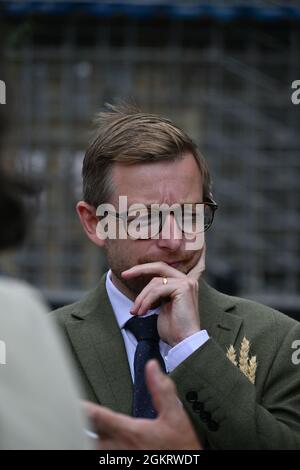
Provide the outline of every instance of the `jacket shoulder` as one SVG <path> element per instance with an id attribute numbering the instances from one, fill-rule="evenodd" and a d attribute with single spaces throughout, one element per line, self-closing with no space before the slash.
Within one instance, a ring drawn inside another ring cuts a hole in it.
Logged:
<path id="1" fill-rule="evenodd" d="M 284 326 L 289 327 L 293 327 L 300 323 L 280 311 L 276 309 L 252 300 L 247 299 L 238 297 L 235 297 L 236 304 L 238 313 L 242 316 L 247 318 L 248 317 L 258 322 L 264 321 L 268 322 L 271 321 Z"/>
<path id="2" fill-rule="evenodd" d="M 81 310 L 80 305 L 81 307 L 82 301 L 83 300 L 79 300 L 79 301 L 73 303 L 59 308 L 49 313 L 50 317 L 51 317 L 57 322 L 61 324 L 63 324 L 72 318 L 73 314 L 75 314 Z"/>
<path id="3" fill-rule="evenodd" d="M 247 324 L 252 324 L 256 326 L 265 326 L 276 325 L 288 330 L 300 324 L 297 320 L 293 319 L 285 314 L 273 308 L 253 300 L 237 296 L 231 296 L 220 292 L 208 285 L 209 297 L 214 299 L 214 302 L 226 312 L 237 317 L 239 317 Z"/>
<path id="4" fill-rule="evenodd" d="M 269 334 L 273 331 L 277 337 L 282 337 L 290 331 L 293 330 L 300 330 L 300 323 L 296 320 L 288 316 L 280 311 L 273 308 L 252 300 L 240 297 L 228 296 L 226 295 L 227 299 L 229 297 L 234 305 L 234 308 L 230 309 L 230 313 L 243 319 L 245 327 L 251 330 L 256 334 L 262 333 Z"/>

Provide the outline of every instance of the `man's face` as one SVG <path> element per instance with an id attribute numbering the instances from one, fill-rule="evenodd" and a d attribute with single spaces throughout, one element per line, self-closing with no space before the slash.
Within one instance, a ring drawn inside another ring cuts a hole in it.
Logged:
<path id="1" fill-rule="evenodd" d="M 156 203 L 160 204 L 165 203 L 170 206 L 176 203 L 198 203 L 203 201 L 203 193 L 202 180 L 199 168 L 193 155 L 187 152 L 183 158 L 175 161 L 143 163 L 128 165 L 117 163 L 113 166 L 112 175 L 114 194 L 109 202 L 118 210 L 119 196 L 128 196 L 128 207 L 135 203 L 150 205 Z M 186 274 L 193 268 L 201 256 L 203 247 L 199 250 L 187 250 L 185 238 L 178 227 L 175 219 L 171 212 L 166 218 L 165 224 L 169 224 L 170 239 L 164 239 L 161 235 L 156 239 L 126 239 L 106 240 L 104 245 L 109 265 L 117 281 L 136 295 L 148 284 L 151 279 L 146 277 L 125 281 L 121 276 L 122 271 L 139 264 L 161 261 L 171 264 L 177 269 Z"/>

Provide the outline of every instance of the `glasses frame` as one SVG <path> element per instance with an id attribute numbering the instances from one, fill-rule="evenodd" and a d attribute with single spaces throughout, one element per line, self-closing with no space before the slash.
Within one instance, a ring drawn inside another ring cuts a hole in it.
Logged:
<path id="1" fill-rule="evenodd" d="M 212 210 L 212 216 L 210 224 L 205 228 L 203 232 L 198 232 L 200 233 L 204 233 L 209 230 L 209 229 L 212 225 L 214 218 L 215 213 L 219 206 L 218 205 L 212 198 L 211 198 L 206 201 L 194 203 L 185 203 L 180 205 L 182 206 L 185 204 L 204 204 L 209 206 Z M 106 212 L 111 215 L 115 216 L 118 219 L 120 219 L 128 223 L 127 221 L 128 217 L 128 211 L 123 213 L 113 212 L 108 210 L 104 212 Z M 165 220 L 164 221 L 162 216 L 159 222 L 159 231 L 154 235 L 157 235 L 161 233 Z M 181 230 L 184 235 L 185 233 L 183 229 L 182 228 Z M 145 206 L 150 208 L 152 207 L 150 206 Z"/>

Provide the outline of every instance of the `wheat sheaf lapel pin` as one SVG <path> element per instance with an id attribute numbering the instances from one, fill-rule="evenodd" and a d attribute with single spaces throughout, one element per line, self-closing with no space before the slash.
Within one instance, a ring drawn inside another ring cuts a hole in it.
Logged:
<path id="1" fill-rule="evenodd" d="M 231 344 L 227 351 L 226 357 L 235 365 L 239 367 L 239 368 L 249 380 L 253 384 L 255 384 L 256 373 L 257 367 L 257 361 L 256 356 L 249 357 L 250 346 L 250 342 L 244 337 L 241 343 L 239 361 L 237 361 L 237 357 L 235 348 Z"/>

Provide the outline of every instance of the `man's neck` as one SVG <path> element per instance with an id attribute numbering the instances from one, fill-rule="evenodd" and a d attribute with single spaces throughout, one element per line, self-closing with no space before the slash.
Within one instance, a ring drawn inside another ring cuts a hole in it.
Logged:
<path id="1" fill-rule="evenodd" d="M 134 301 L 136 297 L 136 295 L 125 285 L 118 279 L 112 271 L 111 272 L 111 280 L 115 287 L 122 293 L 131 300 Z"/>

